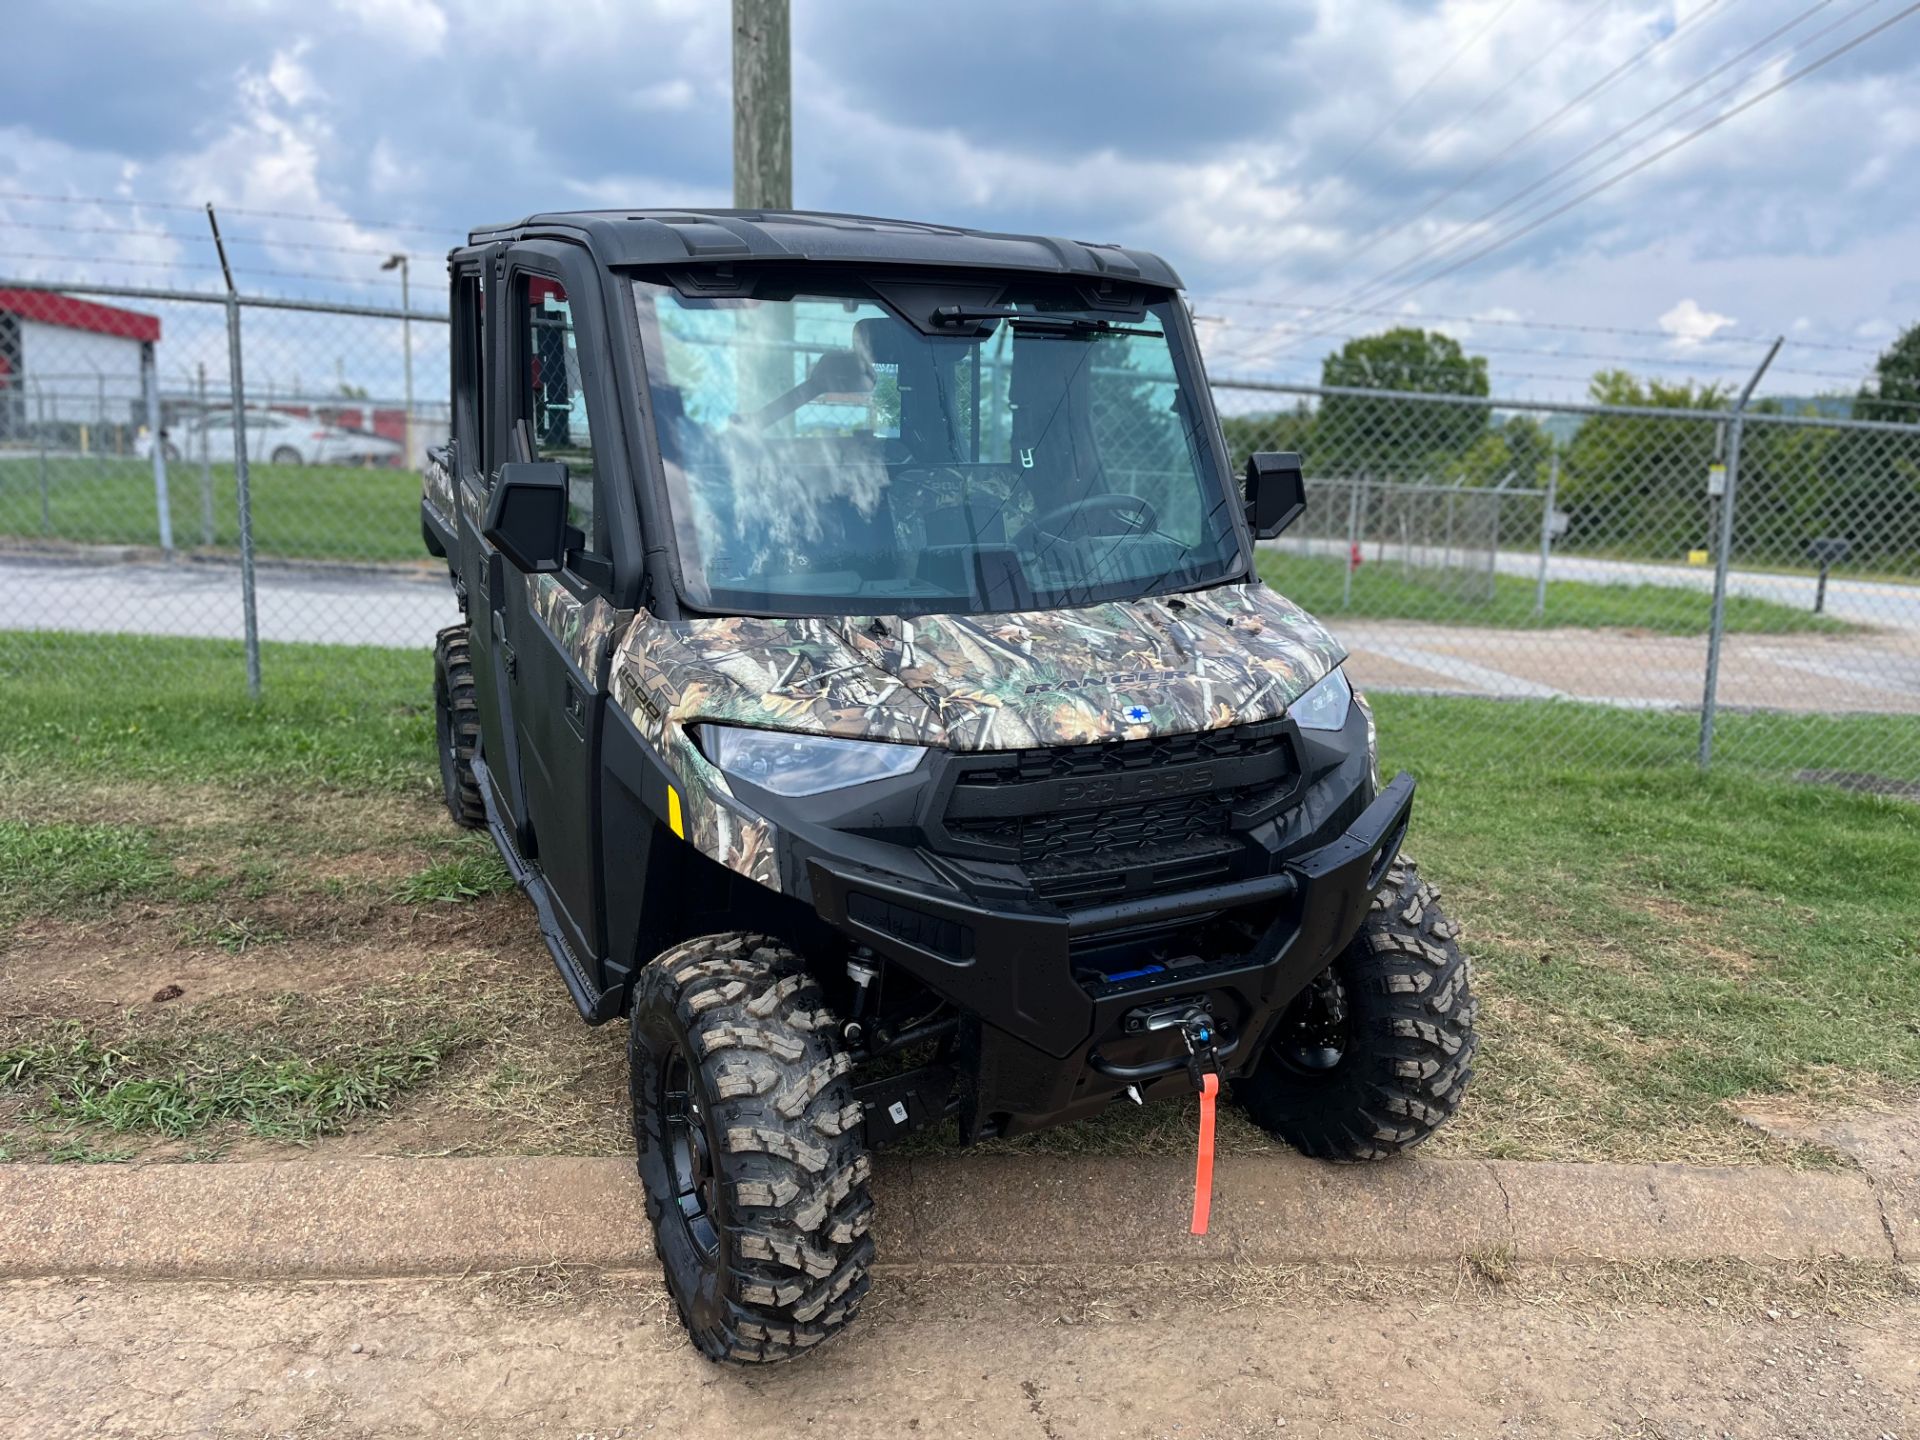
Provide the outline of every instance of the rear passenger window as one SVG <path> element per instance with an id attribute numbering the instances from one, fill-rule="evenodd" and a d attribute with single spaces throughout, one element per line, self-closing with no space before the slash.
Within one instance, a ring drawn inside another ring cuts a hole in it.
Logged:
<path id="1" fill-rule="evenodd" d="M 587 548 L 596 550 L 594 487 L 595 466 L 590 423 L 570 302 L 560 282 L 540 276 L 523 276 L 518 283 L 521 314 L 524 319 L 522 389 L 517 420 L 524 420 L 533 459 L 562 461 L 569 467 L 569 519 L 587 538 Z"/>

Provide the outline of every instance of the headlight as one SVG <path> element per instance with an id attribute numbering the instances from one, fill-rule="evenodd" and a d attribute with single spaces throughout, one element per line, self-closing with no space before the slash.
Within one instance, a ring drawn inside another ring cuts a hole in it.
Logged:
<path id="1" fill-rule="evenodd" d="M 699 725 L 693 731 L 702 753 L 723 772 L 785 797 L 805 797 L 857 784 L 904 775 L 918 767 L 926 753 L 923 747 L 908 744 L 851 740 L 725 725 Z"/>
<path id="2" fill-rule="evenodd" d="M 1335 668 L 1288 707 L 1287 713 L 1301 729 L 1317 731 L 1339 731 L 1346 723 L 1352 701 L 1352 691 L 1342 669 Z"/>

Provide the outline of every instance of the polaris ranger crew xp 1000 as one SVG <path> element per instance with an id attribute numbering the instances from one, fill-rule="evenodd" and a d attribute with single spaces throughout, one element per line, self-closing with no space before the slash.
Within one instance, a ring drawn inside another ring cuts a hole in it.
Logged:
<path id="1" fill-rule="evenodd" d="M 547 214 L 477 232 L 451 258 L 453 436 L 425 471 L 424 541 L 447 565 L 467 622 L 441 633 L 436 656 L 438 743 L 446 802 L 457 824 L 487 829 L 531 902 L 562 979 L 588 1022 L 627 1018 L 637 1163 L 668 1284 L 696 1345 L 714 1359 L 768 1361 L 800 1353 L 847 1324 L 868 1288 L 871 1150 L 922 1125 L 952 1122 L 962 1142 L 1029 1132 L 1126 1104 L 1200 1095 L 1205 1138 L 1216 1092 L 1309 1156 L 1379 1158 L 1421 1141 L 1459 1106 L 1475 1045 L 1467 966 L 1432 891 L 1400 855 L 1414 779 L 1379 781 L 1371 712 L 1344 675 L 1338 641 L 1256 575 L 1254 541 L 1279 534 L 1305 503 L 1297 456 L 1260 453 L 1234 476 L 1175 273 L 1158 257 L 1117 247 L 824 214 L 666 211 Z"/>

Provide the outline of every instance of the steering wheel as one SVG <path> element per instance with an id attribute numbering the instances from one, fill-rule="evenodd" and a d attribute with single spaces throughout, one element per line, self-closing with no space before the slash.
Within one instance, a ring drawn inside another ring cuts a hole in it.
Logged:
<path id="1" fill-rule="evenodd" d="M 1093 514 L 1108 513 L 1128 519 L 1126 534 L 1152 530 L 1157 526 L 1157 508 L 1144 497 L 1123 492 L 1098 492 L 1055 507 L 1029 521 L 1029 533 L 1064 536 L 1066 524 Z"/>

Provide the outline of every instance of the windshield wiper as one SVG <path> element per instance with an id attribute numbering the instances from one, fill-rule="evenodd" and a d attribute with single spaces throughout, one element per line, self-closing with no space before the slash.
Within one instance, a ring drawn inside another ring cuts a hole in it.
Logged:
<path id="1" fill-rule="evenodd" d="M 1015 328 L 1057 332 L 1062 334 L 1125 335 L 1163 338 L 1161 330 L 1119 325 L 1107 319 L 998 308 L 979 309 L 949 305 L 939 307 L 933 312 L 932 321 L 942 326 L 1003 320 Z"/>

